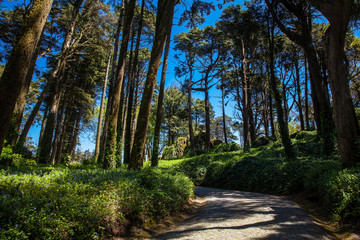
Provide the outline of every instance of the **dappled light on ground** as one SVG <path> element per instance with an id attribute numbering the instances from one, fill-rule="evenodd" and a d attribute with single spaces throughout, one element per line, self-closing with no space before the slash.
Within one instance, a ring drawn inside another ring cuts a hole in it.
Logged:
<path id="1" fill-rule="evenodd" d="M 318 226 L 314 224 L 304 211 L 296 204 L 280 197 L 262 194 L 245 192 L 222 190 L 207 188 L 197 188 L 197 195 L 205 197 L 208 201 L 206 206 L 194 217 L 185 222 L 178 227 L 165 234 L 158 236 L 157 239 L 332 239 L 327 233 Z"/>

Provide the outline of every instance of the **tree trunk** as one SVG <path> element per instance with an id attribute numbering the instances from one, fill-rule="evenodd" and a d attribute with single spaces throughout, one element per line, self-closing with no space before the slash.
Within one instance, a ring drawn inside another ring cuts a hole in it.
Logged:
<path id="1" fill-rule="evenodd" d="M 160 84 L 160 88 L 159 93 L 157 110 L 155 126 L 154 132 L 153 149 L 151 160 L 151 166 L 153 167 L 157 167 L 158 165 L 159 146 L 160 134 L 162 120 L 163 110 L 163 102 L 165 86 L 166 75 L 168 62 L 168 58 L 170 49 L 171 35 L 172 21 L 171 23 L 168 32 L 165 48 L 163 66 Z"/>
<path id="2" fill-rule="evenodd" d="M 141 38 L 141 34 L 143 26 L 143 19 L 145 3 L 145 0 L 142 0 L 141 10 L 139 24 L 138 22 L 137 40 L 135 50 L 134 62 L 132 63 L 130 72 L 129 77 L 129 90 L 128 103 L 127 114 L 126 129 L 124 143 L 124 162 L 129 162 L 130 160 L 131 151 L 133 142 L 133 136 L 132 132 L 133 126 L 132 116 L 133 112 L 133 103 L 134 97 L 135 83 L 136 71 L 138 63 L 138 58 Z"/>
<path id="3" fill-rule="evenodd" d="M 204 81 L 205 87 L 204 85 L 205 100 L 204 98 L 205 106 L 205 145 L 207 150 L 210 150 L 211 148 L 211 135 L 210 130 L 211 132 L 210 123 L 210 107 L 209 92 L 208 79 L 209 71 L 207 71 L 206 74 Z"/>
<path id="4" fill-rule="evenodd" d="M 81 120 L 82 110 L 80 110 L 77 114 L 77 116 L 74 128 L 74 133 L 72 137 L 72 140 L 70 145 L 71 155 L 71 160 L 73 160 L 74 159 L 76 147 L 79 134 L 80 130 L 80 126 Z"/>
<path id="5" fill-rule="evenodd" d="M 228 144 L 226 128 L 226 123 L 225 106 L 225 88 L 224 84 L 221 85 L 222 95 L 222 110 L 223 126 L 223 134 L 225 142 L 225 144 Z"/>
<path id="6" fill-rule="evenodd" d="M 249 92 L 250 88 L 246 72 L 246 57 L 244 41 L 241 38 L 242 60 L 242 74 L 243 96 L 243 109 L 242 113 L 243 121 L 243 131 L 244 147 L 244 151 L 249 151 L 250 149 L 249 136 L 249 104 L 250 106 L 249 99 Z"/>
<path id="7" fill-rule="evenodd" d="M 304 130 L 305 128 L 304 123 L 303 112 L 302 103 L 301 90 L 300 77 L 299 64 L 299 60 L 297 59 L 295 63 L 296 81 L 296 89 L 298 101 L 297 100 L 298 106 L 299 118 L 300 122 L 300 126 L 301 130 Z"/>
<path id="8" fill-rule="evenodd" d="M 277 87 L 277 82 L 275 74 L 274 53 L 274 44 L 275 46 L 274 37 L 274 23 L 271 27 L 268 21 L 268 31 L 269 51 L 270 73 L 270 87 L 273 93 L 274 98 L 275 102 L 275 108 L 276 106 L 279 127 L 282 143 L 284 147 L 286 156 L 290 161 L 296 158 L 289 135 L 288 126 L 284 118 L 284 109 L 283 111 L 281 96 Z"/>
<path id="9" fill-rule="evenodd" d="M 0 110 L 0 156 L 1 154 L 5 139 L 11 119 L 12 114 L 16 103 L 16 101 L 25 82 L 27 74 L 31 64 L 31 60 L 34 54 L 48 15 L 51 9 L 52 0 L 36 0 L 31 8 L 28 16 L 21 33 L 17 39 L 0 80 L 0 103 L 1 101 Z"/>
<path id="10" fill-rule="evenodd" d="M 45 128 L 43 136 L 42 141 L 39 147 L 40 148 L 39 161 L 41 163 L 49 163 L 52 145 L 54 131 L 56 123 L 56 118 L 64 86 L 64 76 L 67 62 L 67 58 L 69 53 L 70 45 L 73 34 L 75 30 L 76 20 L 80 10 L 83 0 L 77 0 L 74 5 L 70 22 L 65 37 L 62 47 L 61 53 L 59 58 L 55 69 L 52 74 L 50 82 L 52 83 L 52 87 L 50 92 L 49 111 Z"/>
<path id="11" fill-rule="evenodd" d="M 109 70 L 111 59 L 111 54 L 110 52 L 108 59 L 107 67 L 105 77 L 103 89 L 101 102 L 99 114 L 97 132 L 95 149 L 95 153 L 94 157 L 96 163 L 97 162 L 99 154 L 100 143 L 101 131 L 103 115 L 103 111 L 105 99 L 107 84 Z"/>
<path id="12" fill-rule="evenodd" d="M 38 147 L 39 146 L 42 140 L 43 135 L 45 127 L 46 120 L 49 108 L 48 109 L 48 104 L 45 109 L 44 114 L 42 121 L 40 132 L 38 143 Z M 37 151 L 37 158 L 39 155 L 39 151 Z"/>
<path id="13" fill-rule="evenodd" d="M 33 75 L 34 70 L 35 70 L 37 58 L 39 53 L 41 42 L 41 41 L 42 36 L 38 42 L 36 50 L 31 60 L 31 64 L 28 71 L 25 79 L 25 83 L 22 87 L 16 103 L 15 108 L 13 114 L 12 120 L 11 120 L 8 132 L 7 141 L 11 146 L 15 146 L 15 145 L 20 134 L 19 132 L 21 123 L 23 118 L 23 115 L 26 103 L 26 96 L 29 90 Z M 44 29 L 43 30 L 41 36 L 43 35 Z"/>
<path id="14" fill-rule="evenodd" d="M 38 98 L 38 100 L 36 104 L 32 110 L 30 115 L 27 120 L 22 131 L 18 141 L 17 144 L 19 146 L 24 146 L 26 139 L 28 133 L 40 108 L 45 98 L 46 94 L 47 93 L 49 84 L 46 84 L 41 94 Z M 45 118 L 44 121 L 45 123 Z M 44 115 L 45 117 L 45 114 Z"/>
<path id="15" fill-rule="evenodd" d="M 305 65 L 304 63 L 305 71 L 305 103 L 305 125 L 307 130 L 311 129 L 310 128 L 309 113 L 309 109 L 308 92 L 308 72 L 307 59 L 305 56 Z"/>
<path id="16" fill-rule="evenodd" d="M 195 148 L 194 133 L 192 123 L 193 125 L 192 112 L 192 86 L 193 72 L 192 65 L 190 71 L 189 69 L 190 75 L 187 91 L 187 100 L 188 118 L 189 137 L 190 142 L 189 144 L 190 148 L 191 156 L 195 155 Z M 193 63 L 188 63 L 191 64 Z"/>
<path id="17" fill-rule="evenodd" d="M 144 150 L 145 145 L 147 128 L 153 93 L 156 83 L 156 77 L 161 60 L 161 58 L 166 38 L 168 31 L 170 23 L 171 24 L 174 13 L 174 8 L 177 2 L 176 0 L 158 0 L 158 7 L 156 24 L 155 35 L 153 46 L 150 59 L 149 68 L 146 81 L 142 100 L 140 106 L 137 125 L 135 134 L 133 147 L 131 155 L 131 160 L 129 164 L 129 169 L 138 169 L 143 166 Z"/>
<path id="18" fill-rule="evenodd" d="M 343 167 L 355 166 L 359 162 L 358 153 L 357 141 L 359 141 L 360 132 L 353 105 L 349 87 L 348 73 L 346 67 L 344 59 L 345 55 L 344 50 L 345 38 L 352 10 L 354 1 L 350 0 L 331 0 L 333 1 L 319 2 L 309 1 L 326 17 L 330 24 L 330 30 L 328 42 L 328 64 L 329 78 L 333 101 L 335 122 L 337 133 L 337 137 L 338 147 L 343 164 Z"/>
<path id="19" fill-rule="evenodd" d="M 121 0 L 121 9 L 118 21 L 118 24 L 116 33 L 114 37 L 115 41 L 114 42 L 114 47 L 112 61 L 112 65 L 110 81 L 109 87 L 108 100 L 107 105 L 111 105 L 113 93 L 113 88 L 115 84 L 115 79 L 117 79 L 116 74 L 116 69 L 117 63 L 116 65 L 118 51 L 119 39 L 121 31 L 124 14 L 123 0 L 122 2 Z M 109 121 L 109 113 L 110 112 L 106 111 L 104 125 L 102 133 L 100 142 L 99 155 L 97 161 L 103 163 L 104 158 L 105 154 L 105 147 L 106 137 Z"/>
<path id="20" fill-rule="evenodd" d="M 116 73 L 117 78 L 112 95 L 113 97 L 112 103 L 108 105 L 107 111 L 109 111 L 109 122 L 108 126 L 106 139 L 105 144 L 105 155 L 103 167 L 106 169 L 116 167 L 116 155 L 115 157 L 116 149 L 116 144 L 117 126 L 121 93 L 123 82 L 124 73 L 125 67 L 125 63 L 132 24 L 136 2 L 136 0 L 130 0 L 126 6 L 125 10 L 124 21 L 123 33 L 122 40 L 119 57 L 118 65 Z"/>
<path id="21" fill-rule="evenodd" d="M 60 141 L 62 126 L 64 125 L 63 121 L 64 115 L 65 107 L 63 106 L 58 113 L 57 120 L 57 124 L 55 130 L 53 145 L 53 150 L 51 156 L 51 164 L 54 165 L 55 163 L 56 155 L 60 153 L 56 152 L 59 150 L 58 148 Z M 63 103 L 62 105 L 64 105 Z"/>

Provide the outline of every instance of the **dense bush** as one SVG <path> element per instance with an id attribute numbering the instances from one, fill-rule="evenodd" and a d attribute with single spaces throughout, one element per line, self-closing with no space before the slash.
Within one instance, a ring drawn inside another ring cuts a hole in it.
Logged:
<path id="1" fill-rule="evenodd" d="M 186 147 L 187 142 L 187 138 L 183 137 L 179 137 L 174 145 L 172 145 L 165 147 L 165 148 L 162 155 L 162 159 L 174 159 L 182 157 L 184 155 L 184 151 Z"/>
<path id="2" fill-rule="evenodd" d="M 25 158 L 24 156 L 31 156 L 31 153 L 27 153 L 24 155 L 18 153 L 14 153 L 10 145 L 6 145 L 3 149 L 0 158 L 0 165 L 5 166 L 13 166 L 17 167 L 28 166 L 36 166 L 36 161 L 34 160 Z"/>
<path id="3" fill-rule="evenodd" d="M 233 142 L 231 143 L 225 144 L 227 143 L 222 143 L 214 147 L 211 152 L 218 153 L 229 152 L 233 151 L 237 151 L 241 150 L 241 148 L 239 144 Z"/>
<path id="4" fill-rule="evenodd" d="M 39 166 L 37 170 L 19 170 L 9 169 L 0 171 L 0 239 L 79 239 L 102 238 L 109 235 L 116 236 L 124 235 L 126 224 L 130 221 L 135 224 L 141 224 L 168 216 L 172 212 L 180 209 L 188 200 L 193 193 L 193 185 L 188 178 L 180 174 L 172 174 L 159 170 L 146 169 L 140 172 L 121 169 L 113 170 L 88 169 L 84 170 L 76 169 L 54 169 L 47 167 L 41 168 Z"/>

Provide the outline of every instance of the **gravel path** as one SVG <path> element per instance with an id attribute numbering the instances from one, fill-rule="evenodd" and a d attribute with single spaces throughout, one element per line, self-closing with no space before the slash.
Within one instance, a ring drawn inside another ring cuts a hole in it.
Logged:
<path id="1" fill-rule="evenodd" d="M 210 239 L 272 239 L 280 240 L 287 239 L 291 240 L 300 239 L 332 239 L 317 225 L 311 221 L 306 212 L 293 202 L 276 196 L 254 193 L 216 189 L 199 187 L 196 192 L 196 196 L 205 197 L 207 202 L 205 206 L 193 217 L 182 223 L 174 229 L 166 233 L 156 237 L 155 239 L 197 239 L 201 240 Z"/>

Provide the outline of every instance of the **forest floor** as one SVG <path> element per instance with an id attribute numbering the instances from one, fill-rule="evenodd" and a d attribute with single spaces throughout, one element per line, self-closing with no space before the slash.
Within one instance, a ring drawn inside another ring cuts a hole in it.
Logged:
<path id="1" fill-rule="evenodd" d="M 196 193 L 197 197 L 197 213 L 192 215 L 188 215 L 184 221 L 175 220 L 175 224 L 169 224 L 165 233 L 158 234 L 151 239 L 228 239 L 226 240 L 235 239 L 359 239 L 354 235 L 343 238 L 346 235 L 334 235 L 335 230 L 325 226 L 324 221 L 311 217 L 308 214 L 302 207 L 290 200 L 284 197 L 255 193 L 198 187 Z M 295 198 L 299 199 L 299 196 L 291 196 L 290 199 Z M 147 237 L 143 236 L 142 239 Z"/>

